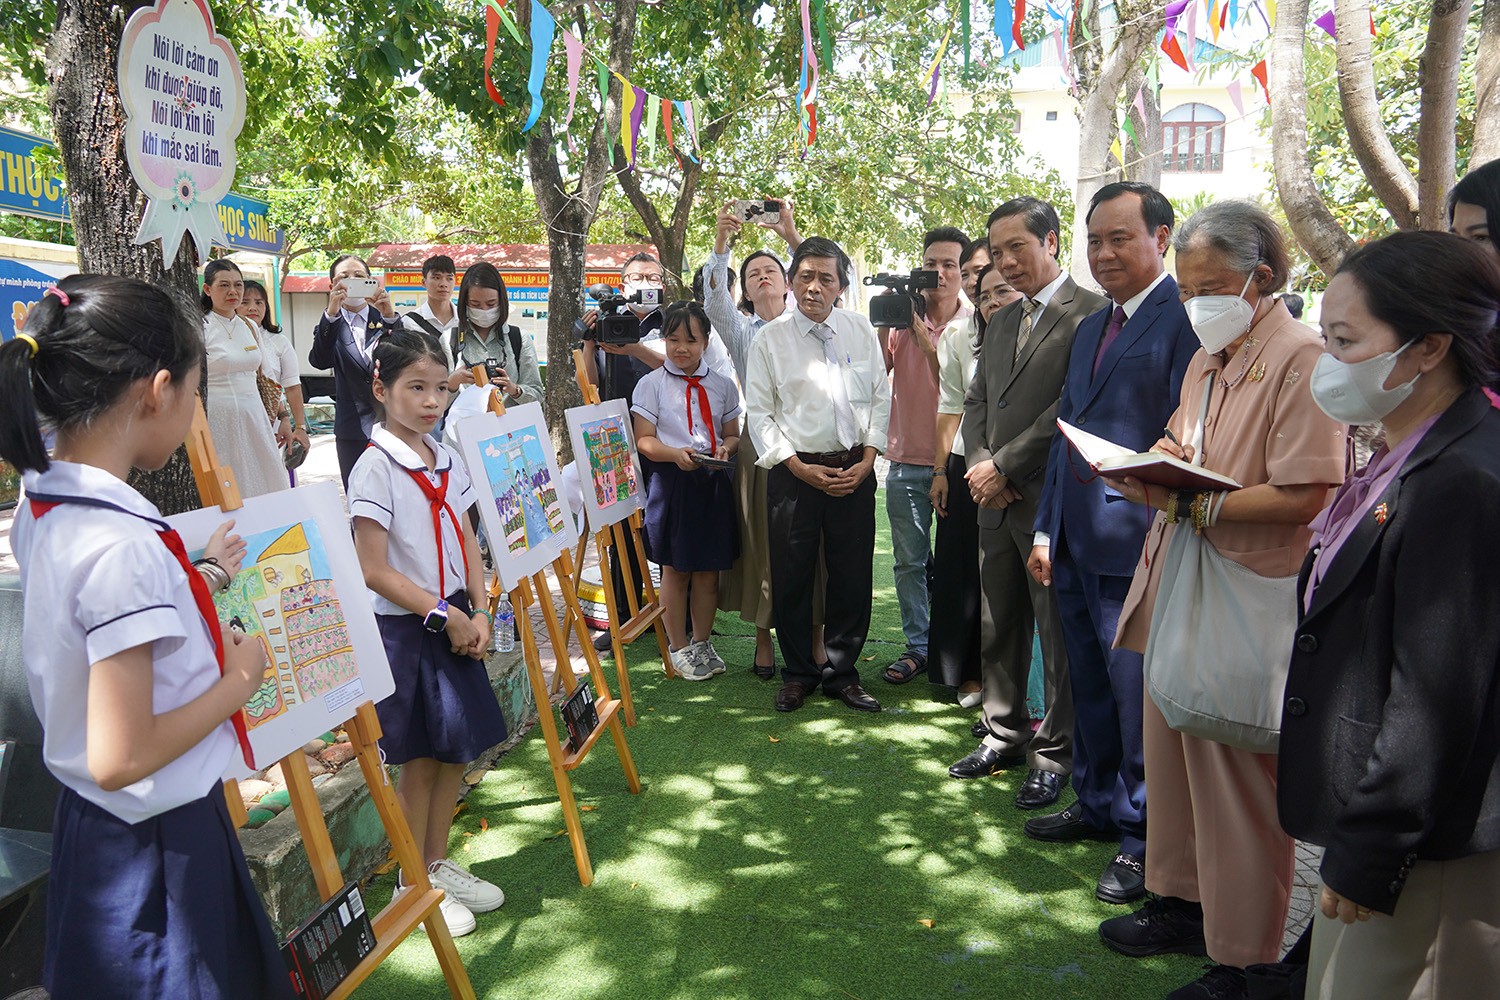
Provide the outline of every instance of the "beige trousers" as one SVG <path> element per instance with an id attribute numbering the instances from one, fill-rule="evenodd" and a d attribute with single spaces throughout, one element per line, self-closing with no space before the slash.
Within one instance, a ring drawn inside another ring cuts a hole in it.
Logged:
<path id="1" fill-rule="evenodd" d="M 1348 925 L 1315 912 L 1306 997 L 1310 1000 L 1472 1000 L 1500 996 L 1500 850 L 1451 861 L 1419 861 L 1413 866 L 1392 916 L 1377 914 L 1369 920 Z"/>
<path id="2" fill-rule="evenodd" d="M 1143 724 L 1148 819 L 1146 885 L 1154 893 L 1202 902 L 1207 953 L 1217 963 L 1237 967 L 1279 960 L 1295 865 L 1294 842 L 1279 826 L 1276 801 L 1276 755 L 1248 752 L 1180 733 L 1169 728 L 1147 691 L 1144 697 Z"/>

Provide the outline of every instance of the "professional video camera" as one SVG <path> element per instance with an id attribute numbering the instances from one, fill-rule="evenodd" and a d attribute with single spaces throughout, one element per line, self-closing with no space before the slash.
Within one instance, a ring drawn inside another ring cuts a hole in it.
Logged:
<path id="1" fill-rule="evenodd" d="M 887 290 L 870 299 L 869 316 L 872 326 L 896 329 L 910 327 L 913 320 L 913 308 L 916 291 L 938 287 L 938 274 L 935 270 L 915 269 L 908 275 L 881 273 L 863 278 L 865 286 L 883 285 Z"/>
<path id="2" fill-rule="evenodd" d="M 622 345 L 637 343 L 642 339 L 639 317 L 629 308 L 633 304 L 659 308 L 661 304 L 661 290 L 656 288 L 642 288 L 628 296 L 616 291 L 611 285 L 601 283 L 587 287 L 587 294 L 597 302 L 598 318 L 592 333 L 584 333 L 585 337 L 605 344 Z"/>

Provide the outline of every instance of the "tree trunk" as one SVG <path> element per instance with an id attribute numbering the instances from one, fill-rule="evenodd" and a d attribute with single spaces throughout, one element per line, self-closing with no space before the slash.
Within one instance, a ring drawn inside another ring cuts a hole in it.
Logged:
<path id="1" fill-rule="evenodd" d="M 1416 180 L 1394 149 L 1381 118 L 1372 67 L 1369 0 L 1336 0 L 1337 58 L 1339 92 L 1344 121 L 1351 147 L 1370 185 L 1399 228 L 1408 229 L 1416 227 L 1419 200 Z M 1436 0 L 1440 4 L 1457 0 Z"/>
<path id="2" fill-rule="evenodd" d="M 100 0 L 57 0 L 57 25 L 49 46 L 49 101 L 55 136 L 65 170 L 80 271 L 85 272 L 130 275 L 177 290 L 197 303 L 196 259 L 190 239 L 184 239 L 170 269 L 164 265 L 161 243 L 133 244 L 147 202 L 129 170 L 124 149 L 126 117 L 117 87 L 116 66 L 124 23 L 137 8 L 151 5 L 137 0 L 119 4 Z M 178 449 L 163 469 L 153 472 L 134 470 L 129 483 L 167 515 L 202 507 L 184 447 Z"/>
<path id="3" fill-rule="evenodd" d="M 1134 127 L 1138 142 L 1130 142 L 1126 154 L 1126 175 L 1130 180 L 1147 183 L 1160 189 L 1163 161 L 1163 145 L 1160 104 L 1153 88 L 1149 87 L 1143 67 L 1137 63 L 1126 80 L 1123 93 L 1131 103 L 1121 106 Z M 1145 110 L 1144 119 L 1133 98 L 1138 91 L 1142 94 L 1142 105 Z"/>
<path id="4" fill-rule="evenodd" d="M 548 368 L 543 405 L 551 435 L 564 464 L 571 460 L 572 451 L 563 411 L 582 402 L 570 357 L 577 340 L 573 327 L 581 312 L 588 235 L 608 173 L 612 137 L 620 133 L 621 84 L 612 74 L 608 89 L 608 100 L 593 124 L 576 186 L 570 190 L 562 175 L 554 133 L 545 115 L 532 130 L 525 152 L 541 217 L 548 230 L 550 277 L 548 338 Z M 624 77 L 631 71 L 638 0 L 616 0 L 609 32 L 608 62 L 610 69 Z M 529 18 L 529 8 L 518 6 L 524 28 Z"/>
<path id="5" fill-rule="evenodd" d="M 1419 161 L 1418 187 L 1419 197 L 1418 221 L 1422 229 L 1441 231 L 1447 230 L 1446 197 L 1456 178 L 1456 153 L 1455 124 L 1457 120 L 1458 80 L 1463 53 L 1465 32 L 1474 0 L 1434 0 L 1425 48 L 1420 63 L 1421 98 L 1418 137 Z"/>
<path id="6" fill-rule="evenodd" d="M 1475 68 L 1476 107 L 1473 139 L 1468 166 L 1469 170 L 1500 157 L 1500 0 L 1485 0 Z"/>
<path id="7" fill-rule="evenodd" d="M 1273 164 L 1278 193 L 1287 221 L 1300 246 L 1326 274 L 1331 276 L 1355 243 L 1334 219 L 1314 181 L 1308 157 L 1304 52 L 1309 0 L 1282 0 L 1273 32 L 1269 65 L 1270 79 Z"/>
<path id="8" fill-rule="evenodd" d="M 1090 200 L 1100 188 L 1121 178 L 1122 174 L 1110 151 L 1110 146 L 1117 133 L 1115 114 L 1124 82 L 1154 40 L 1160 20 L 1146 15 L 1149 4 L 1122 4 L 1118 6 L 1120 20 L 1111 50 L 1100 66 L 1097 77 L 1089 88 L 1080 115 L 1079 159 L 1071 255 L 1071 272 L 1076 280 L 1091 283 L 1087 260 L 1087 233 L 1085 219 Z"/>

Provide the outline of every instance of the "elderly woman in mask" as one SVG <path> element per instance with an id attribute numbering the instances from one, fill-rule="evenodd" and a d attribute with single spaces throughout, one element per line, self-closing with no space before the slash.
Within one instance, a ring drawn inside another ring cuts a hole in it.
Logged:
<path id="1" fill-rule="evenodd" d="M 1310 525 L 1346 472 L 1346 429 L 1319 409 L 1309 390 L 1323 343 L 1314 331 L 1294 320 L 1274 295 L 1286 282 L 1289 261 L 1279 226 L 1250 202 L 1218 202 L 1193 215 L 1175 234 L 1177 279 L 1185 307 L 1202 344 L 1185 374 L 1178 407 L 1155 450 L 1200 464 L 1243 485 L 1227 492 L 1192 492 L 1150 487 L 1134 477 L 1107 480 L 1128 500 L 1158 509 L 1122 612 L 1117 643 L 1145 653 L 1156 602 L 1199 605 L 1208 598 L 1195 586 L 1181 586 L 1163 569 L 1173 532 L 1196 532 L 1220 556 L 1262 577 L 1283 578 L 1288 616 L 1294 599 L 1294 578 L 1310 543 Z M 1141 910 L 1100 924 L 1101 939 L 1112 949 L 1134 957 L 1170 952 L 1208 955 L 1214 963 L 1202 978 L 1170 994 L 1173 999 L 1247 997 L 1244 967 L 1279 958 L 1294 869 L 1294 843 L 1280 828 L 1277 813 L 1277 756 L 1173 730 L 1148 693 L 1144 704 L 1143 730 L 1150 825 L 1146 862 L 1147 887 L 1154 895 Z M 1267 618 L 1261 650 L 1231 650 L 1264 667 L 1264 675 L 1243 677 L 1243 684 L 1263 684 L 1266 700 L 1274 704 L 1288 653 L 1287 620 Z M 1204 647 L 1204 659 L 1227 653 Z"/>

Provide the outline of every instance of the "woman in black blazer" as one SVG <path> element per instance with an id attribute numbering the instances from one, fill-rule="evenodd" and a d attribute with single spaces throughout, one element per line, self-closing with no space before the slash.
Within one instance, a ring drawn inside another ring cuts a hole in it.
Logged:
<path id="1" fill-rule="evenodd" d="M 1307 996 L 1327 998 L 1481 997 L 1495 995 L 1500 978 L 1500 466 L 1500 414 L 1483 390 L 1495 385 L 1500 263 L 1471 243 L 1441 232 L 1402 232 L 1352 252 L 1330 285 L 1320 313 L 1328 351 L 1310 375 L 1314 398 L 1341 423 L 1381 423 L 1386 442 L 1314 523 L 1314 542 L 1300 577 L 1301 612 L 1285 693 L 1278 794 L 1281 823 L 1294 837 L 1323 846 L 1321 912 L 1314 922 Z"/>

